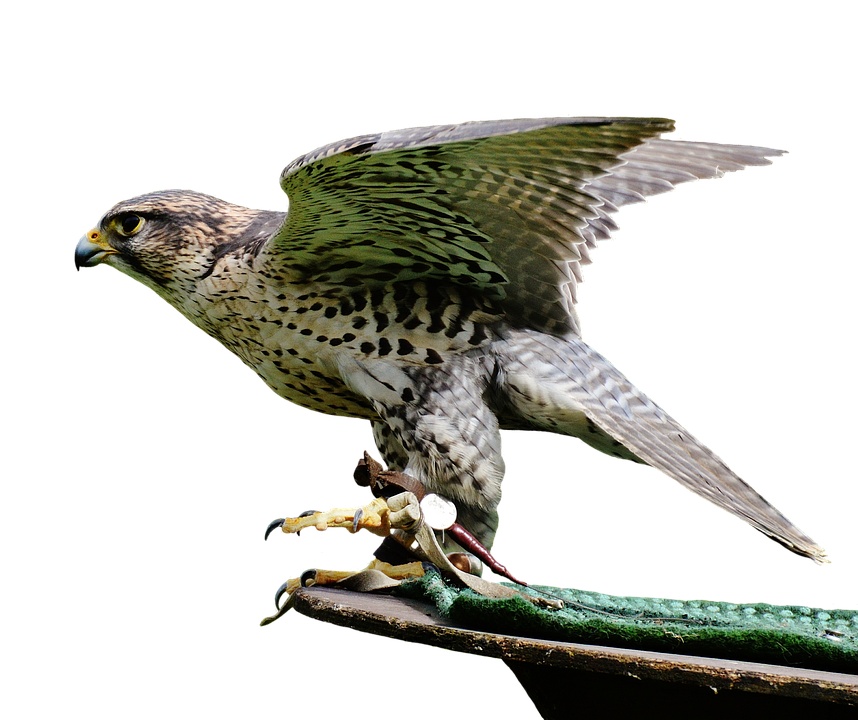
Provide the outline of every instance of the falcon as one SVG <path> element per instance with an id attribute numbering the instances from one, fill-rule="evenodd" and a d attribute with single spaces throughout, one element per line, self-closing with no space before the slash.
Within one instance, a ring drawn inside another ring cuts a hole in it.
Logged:
<path id="1" fill-rule="evenodd" d="M 496 532 L 504 466 L 500 429 L 538 430 L 574 436 L 603 453 L 655 467 L 799 555 L 821 562 L 825 552 L 582 339 L 575 305 L 582 272 L 597 244 L 618 228 L 612 217 L 618 209 L 682 183 L 768 163 L 782 151 L 765 148 L 660 139 L 674 124 L 666 119 L 553 118 L 483 122 L 416 128 L 361 136 L 322 147 L 288 164 L 279 180 L 289 199 L 288 212 L 253 210 L 184 189 L 155 192 L 118 203 L 79 241 L 74 255 L 77 268 L 108 264 L 148 286 L 191 321 L 236 354 L 279 395 L 299 405 L 328 414 L 368 419 L 388 470 L 403 472 L 454 504 L 459 522 L 488 549 Z"/>

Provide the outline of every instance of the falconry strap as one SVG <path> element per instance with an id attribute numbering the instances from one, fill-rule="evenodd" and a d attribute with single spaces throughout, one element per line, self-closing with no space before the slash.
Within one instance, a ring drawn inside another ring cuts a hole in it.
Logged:
<path id="1" fill-rule="evenodd" d="M 353 475 L 357 484 L 364 487 L 368 486 L 375 497 L 389 498 L 403 492 L 410 492 L 414 494 L 419 502 L 426 494 L 423 484 L 415 478 L 402 472 L 384 470 L 382 465 L 372 458 L 368 453 L 364 452 L 363 458 L 359 461 Z"/>
<path id="2" fill-rule="evenodd" d="M 455 517 L 442 519 L 440 528 L 427 518 L 423 501 L 434 496 L 427 492 L 419 480 L 403 473 L 387 471 L 382 464 L 365 451 L 355 469 L 354 477 L 359 486 L 372 489 L 376 493 L 389 495 L 385 490 L 392 486 L 403 491 L 391 497 L 387 501 L 392 513 L 402 512 L 410 505 L 420 509 L 415 527 L 405 529 L 401 527 L 383 541 L 373 554 L 378 559 L 395 565 L 416 559 L 432 563 L 445 575 L 454 577 L 458 582 L 484 597 L 495 598 L 506 598 L 518 595 L 539 606 L 558 609 L 563 607 L 562 601 L 524 594 L 515 589 L 486 580 L 456 567 L 442 550 L 435 535 L 435 530 L 456 528 L 467 534 L 455 521 Z M 366 570 L 337 583 L 348 589 L 360 592 L 370 592 L 394 587 L 400 583 L 375 570 Z M 466 549 L 473 551 L 495 571 L 526 588 L 526 583 L 517 578 L 486 549 L 471 537 Z M 416 550 L 407 546 L 416 542 Z M 453 534 L 458 541 L 461 535 Z"/>

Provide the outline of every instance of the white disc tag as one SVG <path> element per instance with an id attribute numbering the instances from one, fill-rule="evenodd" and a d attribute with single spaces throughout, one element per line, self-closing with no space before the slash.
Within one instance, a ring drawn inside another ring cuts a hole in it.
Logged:
<path id="1" fill-rule="evenodd" d="M 456 507 L 453 502 L 439 495 L 433 493 L 429 493 L 424 496 L 420 503 L 420 507 L 423 514 L 424 521 L 434 530 L 445 530 L 455 523 L 457 515 Z"/>

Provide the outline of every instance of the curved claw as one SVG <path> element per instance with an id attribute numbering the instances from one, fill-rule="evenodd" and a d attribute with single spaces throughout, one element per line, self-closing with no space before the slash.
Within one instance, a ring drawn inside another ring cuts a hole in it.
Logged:
<path id="1" fill-rule="evenodd" d="M 279 518 L 272 521 L 268 526 L 265 532 L 265 540 L 267 540 L 271 532 L 276 528 L 282 528 L 286 518 Z"/>
<path id="2" fill-rule="evenodd" d="M 280 600 L 282 596 L 286 591 L 290 581 L 286 581 L 279 587 L 275 594 L 275 607 L 280 611 Z"/>
<path id="3" fill-rule="evenodd" d="M 300 583 L 301 587 L 308 587 L 313 585 L 317 576 L 317 569 L 307 569 L 300 577 Z M 275 594 L 275 605 L 278 610 L 280 610 L 280 601 L 284 593 L 286 593 L 291 581 L 286 580 L 278 589 Z"/>
<path id="4" fill-rule="evenodd" d="M 359 508 L 355 511 L 352 526 L 352 532 L 357 533 L 359 529 L 359 524 L 361 519 L 364 514 L 363 508 Z"/>
<path id="5" fill-rule="evenodd" d="M 260 622 L 260 626 L 265 626 L 271 623 L 283 615 L 294 606 L 295 602 L 294 595 L 290 595 L 289 598 L 282 608 L 279 605 L 279 600 L 286 583 L 278 591 L 276 601 L 278 608 L 277 612 L 273 615 L 265 618 Z"/>

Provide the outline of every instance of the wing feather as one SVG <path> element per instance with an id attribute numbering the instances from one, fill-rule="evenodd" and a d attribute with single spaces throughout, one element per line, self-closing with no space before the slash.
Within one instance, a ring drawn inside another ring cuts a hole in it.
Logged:
<path id="1" fill-rule="evenodd" d="M 603 451 L 601 436 L 575 430 L 582 413 L 599 429 L 626 449 L 615 452 L 631 451 L 632 457 L 662 471 L 685 487 L 744 520 L 763 533 L 798 554 L 823 563 L 825 551 L 732 471 L 723 461 L 639 390 L 603 357 L 578 338 L 561 339 L 524 331 L 516 335 L 509 347 L 499 346 L 499 353 L 508 353 L 503 361 L 506 385 L 513 407 L 536 426 L 576 435 Z M 546 417 L 555 421 L 546 427 Z"/>
<path id="2" fill-rule="evenodd" d="M 717 177 L 746 166 L 766 164 L 781 151 L 764 148 L 661 140 L 659 134 L 673 130 L 673 122 L 665 119 L 552 118 L 470 123 L 409 129 L 358 137 L 325 146 L 292 162 L 282 173 L 281 184 L 291 199 L 286 221 L 261 251 L 264 259 L 295 279 L 348 285 L 432 280 L 474 289 L 499 302 L 511 323 L 557 334 L 580 333 L 574 307 L 582 265 L 590 262 L 589 251 L 618 228 L 610 215 L 625 205 L 635 203 L 694 179 Z"/>

